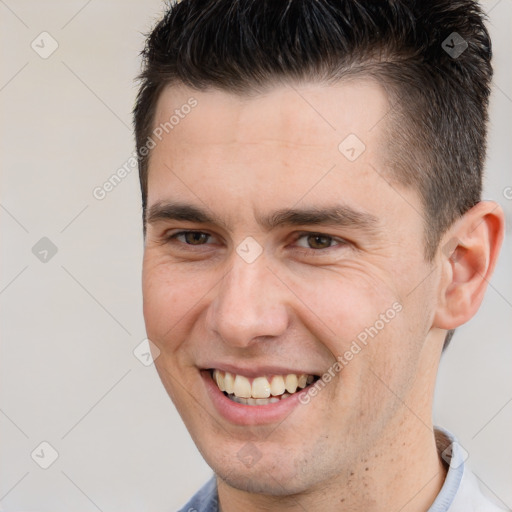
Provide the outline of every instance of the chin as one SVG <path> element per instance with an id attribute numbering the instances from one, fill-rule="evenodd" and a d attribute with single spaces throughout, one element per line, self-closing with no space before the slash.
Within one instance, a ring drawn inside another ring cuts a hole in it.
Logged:
<path id="1" fill-rule="evenodd" d="M 307 462 L 294 457 L 290 457 L 290 449 L 280 450 L 270 442 L 265 453 L 260 453 L 254 444 L 249 442 L 241 444 L 241 448 L 233 445 L 226 447 L 223 455 L 219 454 L 220 448 L 213 452 L 210 447 L 207 452 L 200 450 L 205 460 L 219 479 L 229 486 L 244 492 L 269 496 L 289 496 L 304 492 L 317 482 L 307 482 Z"/>
<path id="2" fill-rule="evenodd" d="M 222 469 L 214 472 L 223 482 L 231 487 L 247 493 L 269 496 L 288 496 L 300 493 L 305 490 L 304 486 L 299 484 L 295 475 L 289 478 L 280 472 L 274 473 L 264 467 L 259 467 L 256 465 L 252 470 L 240 471 L 234 471 L 233 468 L 226 468 L 225 473 Z"/>

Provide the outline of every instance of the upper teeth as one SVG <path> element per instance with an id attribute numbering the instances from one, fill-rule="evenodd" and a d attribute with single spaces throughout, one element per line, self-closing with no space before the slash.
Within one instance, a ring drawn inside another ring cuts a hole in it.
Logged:
<path id="1" fill-rule="evenodd" d="M 264 376 L 253 378 L 252 382 L 246 376 L 232 374 L 228 372 L 224 372 L 217 369 L 213 371 L 213 378 L 220 390 L 241 398 L 265 398 L 282 395 L 286 390 L 289 394 L 296 392 L 297 388 L 301 389 L 305 387 L 314 380 L 314 376 L 305 374 L 299 374 L 275 375 L 269 378 Z"/>

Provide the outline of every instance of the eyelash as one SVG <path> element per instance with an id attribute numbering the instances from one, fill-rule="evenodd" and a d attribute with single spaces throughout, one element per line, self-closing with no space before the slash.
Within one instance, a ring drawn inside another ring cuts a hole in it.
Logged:
<path id="1" fill-rule="evenodd" d="M 297 234 L 294 240 L 295 243 L 302 238 L 306 237 L 315 236 L 326 238 L 330 240 L 330 242 L 336 244 L 325 248 L 319 249 L 301 247 L 297 247 L 299 252 L 311 254 L 325 252 L 336 247 L 348 245 L 346 240 L 319 232 L 302 232 Z M 165 237 L 164 243 L 172 243 L 177 240 L 178 237 L 182 235 L 186 235 L 190 233 L 195 233 L 207 235 L 208 237 L 207 241 L 211 238 L 210 234 L 202 231 L 192 230 L 184 230 Z M 189 244 L 185 242 L 178 242 L 189 247 L 194 247 L 195 244 Z M 199 246 L 207 245 L 209 244 L 196 244 Z"/>

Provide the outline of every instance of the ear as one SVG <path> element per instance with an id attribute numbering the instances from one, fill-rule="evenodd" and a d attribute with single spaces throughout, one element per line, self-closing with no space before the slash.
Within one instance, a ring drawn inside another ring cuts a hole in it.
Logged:
<path id="1" fill-rule="evenodd" d="M 463 324 L 473 317 L 479 308 L 497 261 L 504 234 L 504 214 L 502 209 L 497 203 L 490 201 L 481 201 L 459 219 L 454 224 L 443 237 L 436 258 L 442 269 L 438 292 L 438 301 L 433 326 L 447 330 L 454 329 Z"/>

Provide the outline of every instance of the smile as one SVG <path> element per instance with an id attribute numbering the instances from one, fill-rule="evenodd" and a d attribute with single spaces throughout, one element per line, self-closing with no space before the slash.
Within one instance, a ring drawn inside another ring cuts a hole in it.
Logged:
<path id="1" fill-rule="evenodd" d="M 286 399 L 318 380 L 319 376 L 304 374 L 296 374 L 292 373 L 284 375 L 263 376 L 252 378 L 248 378 L 244 376 L 222 371 L 217 369 L 211 370 L 211 376 L 220 391 L 229 399 L 240 404 L 253 406 L 258 405 L 266 405 L 276 403 Z"/>

